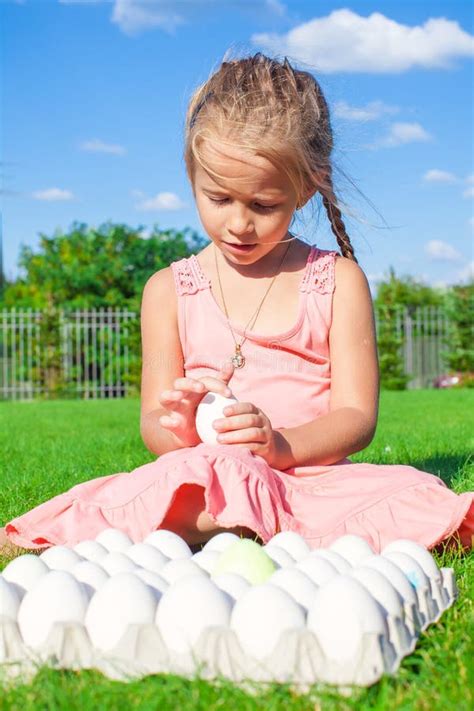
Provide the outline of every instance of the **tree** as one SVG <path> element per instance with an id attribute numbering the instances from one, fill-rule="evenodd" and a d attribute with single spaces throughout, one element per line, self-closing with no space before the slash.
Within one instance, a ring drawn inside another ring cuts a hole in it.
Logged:
<path id="1" fill-rule="evenodd" d="M 378 318 L 377 341 L 379 360 L 381 387 L 385 389 L 396 390 L 405 389 L 410 378 L 404 371 L 402 352 L 404 334 L 397 327 L 397 320 L 402 323 L 401 316 L 406 309 L 411 314 L 418 306 L 442 306 L 444 301 L 444 295 L 441 290 L 437 290 L 417 280 L 413 276 L 397 277 L 394 268 L 390 266 L 388 279 L 378 284 L 374 305 L 374 309 Z"/>
<path id="2" fill-rule="evenodd" d="M 377 306 L 385 304 L 397 304 L 400 306 L 405 306 L 412 310 L 419 306 L 442 306 L 444 302 L 445 292 L 441 289 L 437 289 L 417 280 L 414 276 L 408 275 L 401 277 L 396 276 L 393 266 L 389 268 L 388 279 L 379 283 L 377 287 L 376 296 L 374 300 L 374 305 Z"/>
<path id="3" fill-rule="evenodd" d="M 450 323 L 450 334 L 447 344 L 449 350 L 445 356 L 445 360 L 451 369 L 468 375 L 463 381 L 465 385 L 474 386 L 474 280 L 468 284 L 452 286 L 446 297 L 446 310 Z"/>
<path id="4" fill-rule="evenodd" d="M 68 233 L 57 232 L 53 237 L 41 234 L 39 250 L 36 254 L 27 246 L 21 246 L 19 264 L 25 271 L 26 275 L 6 285 L 0 305 L 4 307 L 32 308 L 41 312 L 41 337 L 34 354 L 30 376 L 48 397 L 70 397 L 70 385 L 64 380 L 61 365 L 61 311 L 96 309 L 109 307 L 129 310 L 139 314 L 144 284 L 152 274 L 171 263 L 198 251 L 205 246 L 206 240 L 188 229 L 181 231 L 171 230 L 161 231 L 156 228 L 148 238 L 141 235 L 142 227 L 135 230 L 123 224 L 105 223 L 96 229 L 74 222 Z M 140 323 L 138 318 L 129 321 L 121 344 L 127 347 L 130 354 L 128 384 L 137 395 L 140 384 Z M 93 376 L 87 369 L 94 357 L 93 344 L 81 345 L 79 356 L 73 347 L 73 370 L 82 374 L 86 382 Z M 115 364 L 116 355 L 110 355 L 107 348 L 100 368 L 116 383 L 117 379 Z M 109 315 L 101 317 L 108 324 Z M 93 335 L 99 337 L 93 327 Z"/>
<path id="5" fill-rule="evenodd" d="M 52 238 L 41 233 L 39 251 L 35 253 L 30 247 L 22 245 L 18 264 L 25 272 L 25 276 L 5 286 L 2 301 L 3 307 L 32 307 L 40 309 L 52 304 L 67 308 L 127 307 L 135 310 L 139 309 L 143 287 L 148 278 L 156 271 L 167 266 L 172 262 L 198 251 L 206 245 L 206 240 L 187 228 L 182 231 L 170 230 L 160 231 L 155 227 L 151 235 L 145 238 L 140 233 L 144 227 L 135 230 L 123 224 L 115 224 L 108 222 L 95 229 L 81 223 L 74 223 L 68 233 L 56 232 Z"/>

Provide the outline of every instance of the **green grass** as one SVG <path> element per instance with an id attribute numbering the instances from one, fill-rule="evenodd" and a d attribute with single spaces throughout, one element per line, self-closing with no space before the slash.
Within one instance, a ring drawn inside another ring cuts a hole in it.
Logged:
<path id="1" fill-rule="evenodd" d="M 156 675 L 127 683 L 112 681 L 93 671 L 59 671 L 43 668 L 31 682 L 0 687 L 0 708 L 13 710 L 62 709 L 86 711 L 109 709 L 172 710 L 263 709 L 270 711 L 378 709 L 473 711 L 474 702 L 474 554 L 464 555 L 446 551 L 441 555 L 435 554 L 438 564 L 454 568 L 459 589 L 459 600 L 421 636 L 414 652 L 404 659 L 395 678 L 385 677 L 368 689 L 356 688 L 352 697 L 344 698 L 329 688 L 320 687 L 303 696 L 297 696 L 285 685 L 255 686 L 255 694 L 250 694 L 224 680 L 213 683 L 167 675 Z M 20 403 L 0 403 L 0 525 L 81 481 L 118 472 L 125 472 L 155 459 L 144 447 L 139 434 L 139 400 Z M 369 448 L 352 456 L 351 461 L 411 465 L 439 476 L 456 492 L 474 491 L 474 464 L 472 458 L 474 446 L 474 392 L 468 390 L 432 391 L 382 392 L 377 434 Z M 0 558 L 1 569 L 8 562 Z"/>

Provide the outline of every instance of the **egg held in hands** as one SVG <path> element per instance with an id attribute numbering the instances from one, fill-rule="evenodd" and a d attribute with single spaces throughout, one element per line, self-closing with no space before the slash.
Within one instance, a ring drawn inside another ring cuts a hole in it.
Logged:
<path id="1" fill-rule="evenodd" d="M 213 426 L 213 421 L 227 417 L 223 411 L 226 407 L 238 401 L 234 396 L 226 397 L 218 393 L 212 392 L 208 392 L 197 407 L 195 422 L 196 430 L 203 443 L 210 444 L 218 444 L 217 437 L 219 433 Z"/>

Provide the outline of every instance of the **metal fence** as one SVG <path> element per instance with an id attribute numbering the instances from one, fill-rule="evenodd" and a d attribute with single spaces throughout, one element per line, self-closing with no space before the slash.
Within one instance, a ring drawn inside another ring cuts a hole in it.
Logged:
<path id="1" fill-rule="evenodd" d="M 115 309 L 81 310 L 72 311 L 58 310 L 52 314 L 45 311 L 12 308 L 0 310 L 0 400 L 27 400 L 48 396 L 79 398 L 117 398 L 137 393 L 140 366 L 139 317 L 135 312 Z M 409 377 L 408 388 L 431 387 L 434 378 L 446 371 L 442 356 L 449 333 L 449 322 L 442 310 L 436 307 L 420 307 L 414 310 L 400 309 L 396 316 L 394 328 L 402 340 L 401 353 L 405 372 Z M 379 314 L 375 308 L 376 328 L 378 333 L 381 325 Z M 131 377 L 130 364 L 136 376 Z"/>
<path id="2" fill-rule="evenodd" d="M 127 396 L 133 389 L 130 380 L 130 359 L 137 355 L 130 352 L 130 327 L 137 327 L 137 313 L 109 308 L 94 310 L 59 311 L 51 313 L 29 309 L 12 309 L 0 310 L 0 400 L 31 399 L 47 395 L 54 391 L 58 396 L 84 398 L 114 398 Z"/>
<path id="3" fill-rule="evenodd" d="M 424 388 L 432 386 L 434 379 L 448 370 L 443 355 L 448 351 L 447 342 L 450 336 L 451 330 L 450 322 L 444 310 L 435 306 L 424 306 L 415 308 L 401 307 L 397 310 L 394 320 L 395 333 L 402 343 L 400 355 L 403 363 L 403 371 L 409 378 L 407 385 L 408 389 Z M 378 335 L 381 327 L 381 317 L 376 307 L 375 310 L 376 331 Z"/>

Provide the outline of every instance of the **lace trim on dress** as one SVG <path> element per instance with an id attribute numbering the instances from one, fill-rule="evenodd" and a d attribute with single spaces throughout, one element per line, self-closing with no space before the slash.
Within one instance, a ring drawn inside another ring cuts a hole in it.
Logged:
<path id="1" fill-rule="evenodd" d="M 300 286 L 300 291 L 307 292 L 315 291 L 322 294 L 331 294 L 334 290 L 335 257 L 338 253 L 335 251 L 327 251 L 314 247 L 309 259 L 309 269 L 307 269 L 304 277 Z"/>
<path id="2" fill-rule="evenodd" d="M 322 294 L 331 294 L 334 289 L 334 276 L 336 251 L 328 251 L 313 247 L 308 259 L 307 267 L 299 287 L 302 292 L 316 291 Z M 196 258 L 193 254 L 190 258 L 184 258 L 173 264 L 173 272 L 177 291 L 179 295 L 188 294 L 193 294 L 202 289 L 210 288 L 210 281 L 202 271 Z"/>
<path id="3" fill-rule="evenodd" d="M 179 295 L 188 294 L 193 294 L 202 289 L 209 287 L 209 281 L 201 271 L 196 268 L 192 258 L 185 258 L 175 263 L 173 271 L 175 280 L 176 288 Z"/>

